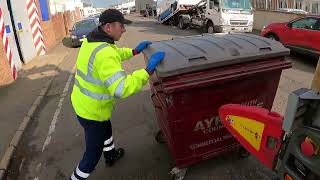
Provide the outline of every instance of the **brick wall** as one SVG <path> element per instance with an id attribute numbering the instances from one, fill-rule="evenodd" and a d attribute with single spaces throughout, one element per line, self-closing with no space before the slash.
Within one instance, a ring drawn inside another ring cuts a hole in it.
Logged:
<path id="1" fill-rule="evenodd" d="M 39 24 L 41 24 L 43 36 L 45 45 L 46 45 L 47 50 L 49 50 L 56 45 L 55 29 L 58 29 L 54 27 L 52 22 L 51 20 L 49 21 L 43 22 L 43 21 Z"/>
<path id="2" fill-rule="evenodd" d="M 69 30 L 71 30 L 74 23 L 73 22 L 73 13 L 69 11 L 65 11 L 67 12 L 64 12 L 64 20 L 66 32 L 69 33 Z"/>
<path id="3" fill-rule="evenodd" d="M 4 48 L 2 43 L 0 43 L 0 87 L 11 83 L 13 82 L 13 79 L 11 73 L 10 67 L 4 51 Z"/>
<path id="4" fill-rule="evenodd" d="M 53 16 L 52 17 L 52 21 L 54 29 L 55 37 L 57 42 L 60 42 L 67 34 L 67 33 L 64 27 L 65 25 L 63 15 L 63 13 L 59 13 Z"/>
<path id="5" fill-rule="evenodd" d="M 52 16 L 51 16 L 49 21 L 42 21 L 40 22 L 44 39 L 44 42 L 46 46 L 47 50 L 49 50 L 62 40 L 69 32 L 73 25 L 73 19 L 77 20 L 81 18 L 80 14 L 80 10 L 79 9 L 79 14 L 75 12 L 71 12 L 69 11 L 62 13 L 58 13 Z M 37 4 L 39 9 L 40 9 L 39 4 L 38 2 Z M 40 13 L 40 17 L 41 15 L 41 11 L 39 11 Z"/>
<path id="6" fill-rule="evenodd" d="M 51 16 L 50 21 L 45 22 L 41 22 L 41 26 L 43 31 L 44 40 L 47 48 L 49 50 L 62 40 L 69 32 L 70 29 L 72 29 L 73 23 L 73 18 L 77 19 L 74 12 L 66 11 L 68 12 L 55 14 L 54 16 Z"/>
<path id="7" fill-rule="evenodd" d="M 41 22 L 41 26 L 43 30 L 43 34 L 45 43 L 48 50 L 49 50 L 62 40 L 66 35 L 67 34 L 66 31 L 64 19 L 64 15 L 61 13 L 59 13 L 51 17 L 50 21 L 45 22 Z"/>

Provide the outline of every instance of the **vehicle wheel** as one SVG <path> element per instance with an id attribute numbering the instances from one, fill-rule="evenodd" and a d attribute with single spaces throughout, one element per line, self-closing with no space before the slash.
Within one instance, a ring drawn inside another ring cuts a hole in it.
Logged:
<path id="1" fill-rule="evenodd" d="M 212 22 L 208 22 L 207 25 L 207 33 L 213 34 L 214 32 L 214 26 Z"/>
<path id="2" fill-rule="evenodd" d="M 162 131 L 160 130 L 159 130 L 156 135 L 155 138 L 156 141 L 160 144 L 165 144 L 167 142 Z"/>
<path id="3" fill-rule="evenodd" d="M 172 19 L 172 18 L 170 18 L 169 23 L 169 25 L 173 27 L 173 25 L 174 27 L 176 22 Z"/>
<path id="4" fill-rule="evenodd" d="M 266 37 L 273 40 L 278 41 L 279 41 L 279 39 L 277 35 L 272 34 L 268 34 Z"/>
<path id="5" fill-rule="evenodd" d="M 179 29 L 183 30 L 187 28 L 187 25 L 184 23 L 183 18 L 179 18 L 179 24 L 178 25 Z"/>

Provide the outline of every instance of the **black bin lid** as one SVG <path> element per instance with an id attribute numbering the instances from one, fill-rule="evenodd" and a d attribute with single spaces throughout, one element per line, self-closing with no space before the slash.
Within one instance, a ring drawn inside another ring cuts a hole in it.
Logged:
<path id="1" fill-rule="evenodd" d="M 156 67 L 156 72 L 159 77 L 168 77 L 191 72 L 208 69 L 208 68 L 219 67 L 229 65 L 249 62 L 251 61 L 264 60 L 277 57 L 281 57 L 289 55 L 290 51 L 279 42 L 252 34 L 233 33 L 229 34 L 221 33 L 216 34 L 206 34 L 181 38 L 176 38 L 171 40 L 167 40 L 155 42 L 143 52 L 147 60 L 155 51 L 164 51 L 166 54 L 164 61 Z"/>

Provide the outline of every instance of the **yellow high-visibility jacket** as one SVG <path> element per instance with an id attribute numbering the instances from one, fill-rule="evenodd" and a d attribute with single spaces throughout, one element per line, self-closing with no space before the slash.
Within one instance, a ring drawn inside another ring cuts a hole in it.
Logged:
<path id="1" fill-rule="evenodd" d="M 77 71 L 76 69 L 75 81 L 71 96 L 72 105 L 77 115 L 88 120 L 101 121 L 105 121 L 110 120 L 115 100 L 121 98 L 125 98 L 141 90 L 148 80 L 149 75 L 145 69 L 138 70 L 134 71 L 131 75 L 127 75 L 123 69 L 121 63 L 133 56 L 133 51 L 129 48 L 118 48 L 115 44 L 106 42 L 88 42 L 88 39 L 84 39 L 81 47 L 79 53 L 76 64 Z"/>

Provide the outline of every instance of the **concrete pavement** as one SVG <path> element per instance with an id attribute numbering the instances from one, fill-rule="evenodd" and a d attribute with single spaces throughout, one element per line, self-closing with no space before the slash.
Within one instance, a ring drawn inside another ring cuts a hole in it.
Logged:
<path id="1" fill-rule="evenodd" d="M 59 44 L 46 55 L 38 57 L 23 67 L 23 69 L 19 71 L 18 79 L 12 84 L 8 86 L 0 88 L 0 112 L 1 116 L 0 127 L 1 128 L 0 135 L 0 159 L 1 157 L 0 169 L 6 169 L 12 155 L 23 133 L 23 131 L 32 119 L 35 112 L 40 104 L 44 94 L 49 87 L 53 79 L 53 77 L 63 71 L 59 66 L 66 59 L 64 59 L 71 51 L 65 51 L 63 44 Z"/>
<path id="2" fill-rule="evenodd" d="M 54 79 L 52 84 L 39 109 L 33 118 L 28 130 L 22 140 L 10 169 L 8 179 L 13 180 L 54 180 L 67 179 L 81 158 L 84 149 L 83 132 L 74 115 L 70 102 L 69 96 L 72 86 L 73 73 L 71 73 L 77 54 L 77 50 L 62 48 L 68 53 L 59 67 L 61 71 Z M 107 169 L 101 161 L 92 175 L 89 179 L 157 179 L 170 179 L 168 173 L 174 164 L 166 145 L 155 143 L 154 136 L 158 129 L 155 119 L 155 114 L 150 98 L 150 89 L 147 85 L 142 92 L 117 103 L 112 120 L 116 146 L 126 148 L 126 156 L 113 167 Z M 189 168 L 186 179 L 271 179 L 273 173 L 262 165 L 254 158 L 240 159 L 232 155 L 228 154 L 217 158 L 203 162 Z M 118 44 L 122 46 L 133 47 L 142 40 L 150 40 L 155 41 L 174 37 L 199 34 L 196 30 L 184 31 L 168 26 L 158 25 L 150 19 L 145 18 L 129 17 L 135 22 L 127 27 L 127 32 Z M 274 106 L 274 110 L 284 113 L 288 93 L 301 87 L 309 87 L 314 69 L 312 63 L 305 63 L 310 59 L 296 58 L 288 58 L 294 62 L 294 68 L 287 70 L 283 73 Z M 129 72 L 144 67 L 143 56 L 139 55 L 124 63 L 125 69 Z"/>

